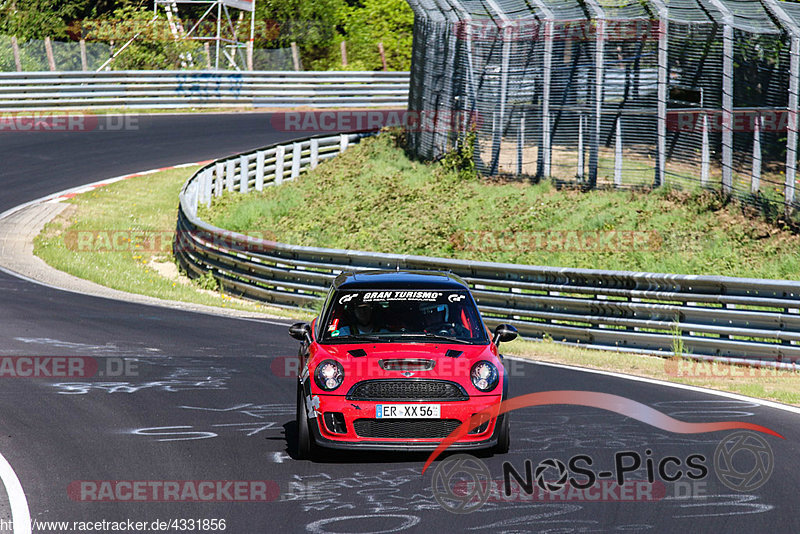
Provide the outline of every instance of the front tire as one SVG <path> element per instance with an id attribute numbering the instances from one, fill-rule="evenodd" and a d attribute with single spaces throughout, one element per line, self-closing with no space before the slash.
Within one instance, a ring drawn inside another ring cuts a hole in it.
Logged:
<path id="1" fill-rule="evenodd" d="M 499 416 L 500 420 L 498 422 L 498 443 L 493 447 L 492 452 L 495 454 L 505 454 L 509 452 L 510 446 L 510 427 L 508 413 Z"/>
<path id="2" fill-rule="evenodd" d="M 298 383 L 297 394 L 296 421 L 297 429 L 296 458 L 302 460 L 313 460 L 315 453 L 315 445 L 309 429 L 309 423 L 306 411 L 302 388 Z"/>

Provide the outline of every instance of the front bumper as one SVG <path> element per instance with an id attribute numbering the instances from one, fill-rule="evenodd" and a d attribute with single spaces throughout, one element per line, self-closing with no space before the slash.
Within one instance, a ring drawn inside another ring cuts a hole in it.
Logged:
<path id="1" fill-rule="evenodd" d="M 433 400 L 429 401 L 402 402 L 398 401 L 358 401 L 348 400 L 343 396 L 319 395 L 319 404 L 316 410 L 318 416 L 309 418 L 309 428 L 317 445 L 334 449 L 423 451 L 434 451 L 446 436 L 428 437 L 402 437 L 394 438 L 361 436 L 356 433 L 354 423 L 355 419 L 375 419 L 376 404 L 439 404 L 441 408 L 441 420 L 457 421 L 461 424 L 475 414 L 500 403 L 503 397 L 499 394 L 472 397 L 465 401 L 442 402 Z M 466 435 L 451 445 L 451 449 L 465 450 L 490 448 L 497 444 L 499 427 L 496 418 L 492 418 L 482 432 Z M 343 415 L 346 429 L 344 433 L 331 431 L 325 421 L 324 413 L 338 413 Z M 393 419 L 394 424 L 402 425 L 403 419 Z"/>

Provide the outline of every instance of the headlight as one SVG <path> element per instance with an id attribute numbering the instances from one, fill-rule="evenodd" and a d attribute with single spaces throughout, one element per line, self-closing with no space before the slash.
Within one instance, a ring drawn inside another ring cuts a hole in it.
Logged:
<path id="1" fill-rule="evenodd" d="M 327 391 L 331 391 L 339 387 L 342 383 L 344 379 L 344 371 L 340 363 L 334 360 L 325 360 L 317 366 L 315 373 L 315 381 L 320 388 Z"/>
<path id="2" fill-rule="evenodd" d="M 480 361 L 473 365 L 470 375 L 473 384 L 478 390 L 486 392 L 490 391 L 497 386 L 499 379 L 499 375 L 496 367 L 491 363 L 487 361 Z"/>

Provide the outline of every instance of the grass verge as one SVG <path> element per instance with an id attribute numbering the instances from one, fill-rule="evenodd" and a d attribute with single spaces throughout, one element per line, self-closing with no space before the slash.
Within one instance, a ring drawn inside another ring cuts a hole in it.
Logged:
<path id="1" fill-rule="evenodd" d="M 74 197 L 68 201 L 71 205 L 46 226 L 34 241 L 34 253 L 51 266 L 73 275 L 111 288 L 158 298 L 261 313 L 282 317 L 307 319 L 311 314 L 262 305 L 221 294 L 212 279 L 202 278 L 192 281 L 180 274 L 171 254 L 171 241 L 175 226 L 178 194 L 183 183 L 198 167 L 190 167 L 164 171 L 111 184 Z"/>

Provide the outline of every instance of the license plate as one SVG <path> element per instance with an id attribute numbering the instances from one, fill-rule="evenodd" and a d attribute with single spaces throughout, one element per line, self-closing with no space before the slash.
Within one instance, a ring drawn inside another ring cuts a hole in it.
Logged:
<path id="1" fill-rule="evenodd" d="M 440 419 L 440 405 L 436 404 L 380 404 L 376 406 L 376 418 L 394 418 L 398 419 L 411 418 L 421 418 Z"/>

